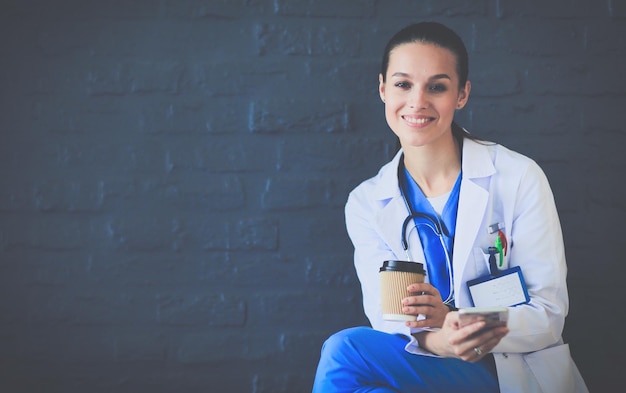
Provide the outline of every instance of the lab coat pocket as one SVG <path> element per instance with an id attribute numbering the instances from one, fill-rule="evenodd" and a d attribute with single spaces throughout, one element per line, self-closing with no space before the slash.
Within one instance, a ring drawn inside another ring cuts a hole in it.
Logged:
<path id="1" fill-rule="evenodd" d="M 474 270 L 471 278 L 474 278 L 490 274 L 489 265 L 489 254 L 485 253 L 481 248 L 476 247 L 473 249 L 474 263 Z"/>
<path id="2" fill-rule="evenodd" d="M 544 393 L 559 393 L 588 392 L 585 384 L 571 356 L 568 344 L 560 344 L 546 349 L 530 353 L 523 356 L 524 360 L 537 380 Z"/>

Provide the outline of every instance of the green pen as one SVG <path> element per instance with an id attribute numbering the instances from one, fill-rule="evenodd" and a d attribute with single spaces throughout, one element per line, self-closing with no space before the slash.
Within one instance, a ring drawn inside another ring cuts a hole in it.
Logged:
<path id="1" fill-rule="evenodd" d="M 503 263 L 503 245 L 500 236 L 497 236 L 495 242 L 495 249 L 496 247 L 499 253 L 499 267 L 502 267 Z"/>

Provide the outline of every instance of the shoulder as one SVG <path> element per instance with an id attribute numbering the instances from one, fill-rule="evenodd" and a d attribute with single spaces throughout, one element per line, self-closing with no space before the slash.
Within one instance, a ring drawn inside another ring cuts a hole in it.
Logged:
<path id="1" fill-rule="evenodd" d="M 346 216 L 360 215 L 371 215 L 383 208 L 393 199 L 401 196 L 397 176 L 398 164 L 402 153 L 400 150 L 391 161 L 383 165 L 375 175 L 363 181 L 350 192 L 345 206 Z"/>
<path id="2" fill-rule="evenodd" d="M 355 196 L 363 196 L 367 195 L 371 200 L 382 200 L 394 197 L 399 193 L 397 174 L 399 160 L 402 154 L 400 150 L 392 160 L 381 167 L 376 175 L 367 179 L 362 182 L 351 191 L 349 195 L 351 198 Z"/>
<path id="3" fill-rule="evenodd" d="M 467 158 L 468 163 L 464 163 L 464 170 L 470 167 L 469 173 L 473 173 L 475 179 L 485 176 L 491 178 L 495 186 L 504 190 L 508 193 L 516 193 L 524 195 L 534 194 L 544 196 L 551 193 L 550 184 L 544 171 L 536 161 L 528 156 L 497 143 L 468 140 L 464 142 L 464 162 Z M 491 174 L 485 167 L 491 166 Z M 465 156 L 465 152 L 469 152 L 468 157 Z M 475 167 L 480 164 L 480 168 Z"/>
<path id="4" fill-rule="evenodd" d="M 470 168 L 477 163 L 484 168 L 488 162 L 493 166 L 494 174 L 516 174 L 522 177 L 525 173 L 532 172 L 543 172 L 535 160 L 528 156 L 497 143 L 486 141 L 477 141 L 468 139 L 464 141 L 464 162 L 466 158 Z"/>

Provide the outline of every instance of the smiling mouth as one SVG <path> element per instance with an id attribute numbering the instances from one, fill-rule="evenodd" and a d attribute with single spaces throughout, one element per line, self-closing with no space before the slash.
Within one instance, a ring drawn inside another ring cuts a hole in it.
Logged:
<path id="1" fill-rule="evenodd" d="M 404 120 L 411 124 L 419 125 L 423 125 L 428 123 L 434 120 L 434 118 L 430 117 L 420 117 L 418 118 L 410 116 L 403 116 Z"/>

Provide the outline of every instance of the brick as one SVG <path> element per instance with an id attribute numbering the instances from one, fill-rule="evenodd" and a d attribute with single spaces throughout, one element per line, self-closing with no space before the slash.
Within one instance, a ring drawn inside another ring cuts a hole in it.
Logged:
<path id="1" fill-rule="evenodd" d="M 299 372 L 293 373 L 260 373 L 256 374 L 253 380 L 253 391 L 257 393 L 290 393 L 298 390 L 302 386 L 309 386 L 312 384 L 311 380 L 311 376 L 304 372 L 302 368 L 298 368 Z M 308 364 L 306 369 L 315 369 L 318 364 Z"/>
<path id="2" fill-rule="evenodd" d="M 368 0 L 357 2 L 339 2 L 331 0 L 308 0 L 296 2 L 285 0 L 274 0 L 275 14 L 282 16 L 294 16 L 344 18 L 350 19 L 353 18 L 367 18 L 373 16 L 375 3 L 375 0 Z"/>
<path id="3" fill-rule="evenodd" d="M 623 98 L 619 99 L 601 100 L 596 97 L 590 97 L 580 101 L 582 105 L 580 109 L 581 127 L 585 132 L 586 139 L 591 139 L 586 143 L 592 143 L 596 140 L 596 144 L 617 148 L 618 144 L 614 143 L 606 143 L 607 139 L 600 138 L 595 134 L 598 132 L 603 132 L 605 136 L 611 140 L 615 138 L 623 139 L 623 127 L 621 123 L 621 111 L 626 103 L 626 99 Z"/>
<path id="4" fill-rule="evenodd" d="M 351 57 L 358 55 L 361 44 L 360 36 L 353 26 L 329 24 L 319 27 L 305 22 L 297 25 L 277 24 L 260 24 L 256 26 L 254 34 L 257 45 L 257 53 L 262 56 L 275 55 L 295 55 L 300 56 L 339 55 Z"/>
<path id="5" fill-rule="evenodd" d="M 42 289 L 51 287 L 62 288 L 74 282 L 85 282 L 89 279 L 87 270 L 88 258 L 81 252 L 59 252 L 51 253 L 45 250 L 27 249 L 25 250 L 14 250 L 4 251 L 0 258 L 6 263 L 3 267 L 3 276 L 7 281 L 3 286 L 7 288 L 17 289 L 26 287 Z"/>
<path id="6" fill-rule="evenodd" d="M 168 345 L 163 333 L 156 331 L 150 331 L 146 332 L 145 329 L 126 329 L 122 330 L 117 330 L 114 339 L 115 357 L 117 361 L 128 362 L 143 361 L 141 362 L 165 360 L 167 356 Z"/>
<path id="7" fill-rule="evenodd" d="M 585 49 L 586 51 L 593 54 L 602 56 L 605 61 L 615 62 L 619 57 L 624 47 L 626 47 L 626 27 L 615 23 L 608 24 L 601 20 L 587 22 Z M 625 8 L 625 17 L 626 15 L 626 6 Z"/>
<path id="8" fill-rule="evenodd" d="M 203 19 L 228 20 L 239 18 L 246 15 L 251 16 L 267 13 L 275 7 L 273 0 L 215 0 L 208 2 L 200 0 L 188 0 L 184 2 L 173 0 L 165 0 L 161 6 L 162 13 L 171 17 L 178 18 Z"/>
<path id="9" fill-rule="evenodd" d="M 128 65 L 130 76 L 132 79 L 132 83 L 130 87 L 130 92 L 134 94 L 160 93 L 175 94 L 179 92 L 179 82 L 182 78 L 184 67 L 179 61 L 171 60 L 157 61 L 149 60 L 143 61 L 136 61 Z"/>
<path id="10" fill-rule="evenodd" d="M 360 34 L 353 26 L 342 24 L 335 26 L 330 23 L 320 28 L 314 28 L 310 37 L 311 39 L 309 51 L 310 55 L 317 56 L 343 56 L 354 57 L 359 55 L 362 41 Z"/>
<path id="11" fill-rule="evenodd" d="M 222 257 L 208 257 L 203 260 L 203 271 L 199 279 L 202 279 L 202 285 L 212 288 L 234 289 L 231 283 L 237 283 L 237 288 L 246 288 L 248 293 L 273 288 L 292 286 L 284 282 L 286 277 L 291 277 L 295 279 L 290 283 L 298 282 L 296 280 L 305 276 L 305 267 L 302 261 L 302 257 L 298 252 L 294 252 L 292 247 L 285 247 L 289 251 L 277 253 L 264 253 L 241 251 L 230 253 L 224 253 Z"/>
<path id="12" fill-rule="evenodd" d="M 39 211 L 50 212 L 66 211 L 70 212 L 91 212 L 101 210 L 104 197 L 104 185 L 102 181 L 96 182 L 88 182 L 66 181 L 64 182 L 43 182 L 34 186 L 34 204 Z"/>
<path id="13" fill-rule="evenodd" d="M 377 15 L 387 17 L 396 17 L 407 18 L 407 25 L 416 21 L 416 18 L 420 20 L 434 16 L 483 16 L 487 14 L 487 1 L 483 0 L 468 2 L 457 2 L 430 0 L 416 2 L 409 0 L 393 0 L 378 4 Z"/>
<path id="14" fill-rule="evenodd" d="M 173 250 L 177 248 L 184 235 L 181 230 L 179 222 L 176 218 L 168 217 L 151 216 L 143 214 L 133 213 L 124 215 L 125 217 L 115 216 L 107 221 L 103 229 L 108 244 L 114 249 L 120 249 L 132 251 L 155 252 Z"/>
<path id="15" fill-rule="evenodd" d="M 227 174 L 206 174 L 204 173 L 182 176 L 166 181 L 164 185 L 165 201 L 183 209 L 191 209 L 200 208 L 212 211 L 225 211 L 243 207 L 246 201 L 245 186 L 239 176 Z"/>
<path id="16" fill-rule="evenodd" d="M 597 75 L 619 75 L 621 71 L 621 65 L 608 58 L 606 62 L 597 58 L 592 63 L 581 60 L 574 60 L 566 62 L 559 62 L 555 60 L 542 60 L 529 66 L 523 82 L 527 89 L 528 93 L 543 95 L 551 94 L 556 95 L 567 95 L 594 96 L 606 94 L 621 94 L 626 88 L 626 80 L 613 78 L 611 83 L 598 83 Z"/>
<path id="17" fill-rule="evenodd" d="M 133 133 L 137 130 L 139 123 L 138 111 L 130 101 L 116 100 L 120 97 L 104 96 L 90 97 L 83 100 L 60 101 L 55 95 L 49 96 L 37 96 L 33 101 L 29 114 L 35 126 L 44 131 L 55 134 L 54 141 L 60 144 L 68 141 L 70 137 L 76 137 L 72 142 L 79 143 L 81 140 L 80 136 L 85 136 L 84 142 L 100 141 L 112 144 L 111 136 L 128 137 L 129 133 Z"/>
<path id="18" fill-rule="evenodd" d="M 278 176 L 268 179 L 262 197 L 262 205 L 265 209 L 274 210 L 289 210 L 319 206 L 323 206 L 328 203 L 327 194 L 332 186 L 329 181 L 321 177 L 312 177 L 303 179 L 299 176 Z"/>
<path id="19" fill-rule="evenodd" d="M 202 249 L 209 251 L 239 250 L 248 251 L 272 251 L 277 249 L 279 228 L 277 221 L 269 218 L 258 217 L 248 218 L 237 220 L 230 217 L 223 217 L 220 219 L 213 219 L 196 220 L 190 220 L 185 224 L 185 228 L 189 231 L 188 238 L 185 243 L 192 246 L 196 245 Z"/>
<path id="20" fill-rule="evenodd" d="M 18 358 L 30 361 L 43 361 L 50 364 L 54 369 L 54 365 L 63 362 L 78 362 L 82 363 L 103 362 L 111 362 L 115 360 L 114 339 L 111 334 L 104 330 L 76 329 L 28 329 L 19 334 L 17 340 Z"/>
<path id="21" fill-rule="evenodd" d="M 550 182 L 553 192 L 558 211 L 560 215 L 567 213 L 573 212 L 577 213 L 585 209 L 585 195 L 582 193 L 572 193 L 571 191 L 579 181 L 580 172 L 574 169 L 576 165 L 569 161 L 562 160 L 558 161 L 551 160 L 551 161 L 544 160 L 540 164 Z M 579 148 L 570 146 L 566 147 L 572 150 L 579 150 Z M 566 228 L 570 226 L 561 225 Z"/>
<path id="22" fill-rule="evenodd" d="M 32 208 L 32 202 L 33 194 L 31 185 L 23 182 L 19 182 L 4 180 L 0 185 L 0 212 L 6 212 L 10 211 L 15 212 L 22 211 L 26 211 Z"/>
<path id="23" fill-rule="evenodd" d="M 601 2 L 594 2 L 582 0 L 559 0 L 547 2 L 539 0 L 533 0 L 521 2 L 513 0 L 497 0 L 497 16 L 503 18 L 517 18 L 521 17 L 530 18 L 551 18 L 560 19 L 583 18 L 601 17 L 606 15 L 606 5 Z"/>
<path id="24" fill-rule="evenodd" d="M 1 239 L 3 243 L 2 247 L 8 250 L 15 249 L 37 249 L 50 251 L 77 250 L 82 248 L 87 237 L 86 233 L 88 228 L 86 222 L 76 217 L 72 219 L 58 216 L 29 216 L 25 217 L 4 219 L 0 226 Z"/>
<path id="25" fill-rule="evenodd" d="M 113 146 L 107 144 L 103 144 L 98 147 L 93 148 L 93 157 L 98 161 L 94 161 L 92 165 L 97 168 L 108 167 L 115 167 L 119 168 L 119 173 L 148 174 L 161 173 L 165 173 L 168 169 L 166 165 L 166 151 L 162 144 L 157 141 L 146 140 L 141 142 L 117 144 Z M 87 160 L 91 149 L 87 148 L 89 150 L 80 155 L 80 158 Z M 116 149 L 112 153 L 107 160 L 107 155 L 108 149 Z"/>
<path id="26" fill-rule="evenodd" d="M 345 220 L 343 212 L 344 202 L 341 205 L 337 206 L 326 215 L 316 214 L 309 222 L 307 228 L 309 233 L 304 239 L 308 241 L 305 244 L 305 249 L 322 244 L 326 250 L 333 250 L 341 254 L 352 251 L 352 246 L 345 230 Z"/>
<path id="27" fill-rule="evenodd" d="M 256 298 L 250 300 L 249 313 L 249 323 L 260 328 L 268 326 L 294 326 L 294 321 L 297 325 L 309 329 L 315 326 L 321 327 L 327 325 L 326 321 L 333 321 L 334 324 L 348 326 L 352 320 L 357 319 L 362 312 L 361 297 L 349 294 L 344 291 L 331 291 L 327 290 L 322 293 L 259 293 Z M 297 316 L 297 322 L 292 319 Z M 337 299 L 342 299 L 338 303 Z M 302 310 L 307 310 L 303 314 Z"/>
<path id="28" fill-rule="evenodd" d="M 185 228 L 187 232 L 187 237 L 184 244 L 186 248 L 196 249 L 196 248 L 208 251 L 225 251 L 230 249 L 229 236 L 230 220 L 226 217 L 218 215 L 206 215 L 200 218 L 188 219 L 185 224 Z"/>
<path id="29" fill-rule="evenodd" d="M 468 108 L 471 112 L 472 124 L 469 130 L 478 136 L 488 139 L 492 137 L 497 141 L 504 136 L 513 140 L 542 137 L 548 134 L 559 136 L 571 131 L 581 129 L 580 117 L 581 118 L 580 110 L 573 101 L 537 99 L 532 103 L 514 98 L 504 98 L 496 101 L 489 99 L 473 99 Z M 574 134 L 571 138 L 577 138 Z"/>
<path id="30" fill-rule="evenodd" d="M 611 17 L 616 18 L 625 18 L 626 16 L 626 5 L 623 1 L 619 0 L 609 0 L 609 13 Z"/>
<path id="31" fill-rule="evenodd" d="M 189 99 L 182 101 L 176 97 L 171 100 L 154 102 L 146 102 L 142 108 L 138 123 L 141 130 L 148 134 L 219 134 L 232 133 L 238 130 L 245 129 L 247 125 L 247 117 L 241 114 L 241 110 L 236 110 L 235 102 L 231 99 L 214 98 L 208 99 Z"/>
<path id="32" fill-rule="evenodd" d="M 334 135 L 321 135 L 301 140 L 290 140 L 280 146 L 280 167 L 289 171 L 347 171 L 356 169 L 366 166 L 371 157 L 385 157 L 387 146 L 383 140 L 370 138 L 339 138 Z M 321 150 L 320 146 L 325 146 Z"/>
<path id="33" fill-rule="evenodd" d="M 136 93 L 137 94 L 159 92 L 168 93 L 172 94 L 177 92 L 178 85 L 183 69 L 177 62 L 138 61 L 136 62 L 121 62 L 108 64 L 104 62 L 99 64 L 88 71 L 86 77 L 88 93 L 93 96 L 108 95 L 120 95 Z"/>
<path id="34" fill-rule="evenodd" d="M 157 318 L 159 323 L 163 325 L 184 326 L 227 327 L 242 327 L 246 321 L 246 301 L 241 296 L 222 293 L 203 294 L 190 292 L 190 293 L 169 294 L 165 293 L 157 295 Z"/>
<path id="35" fill-rule="evenodd" d="M 60 24 L 53 28 L 47 29 L 36 37 L 36 46 L 45 56 L 68 56 L 80 51 L 87 51 L 89 48 L 89 43 L 94 41 L 94 34 L 93 26 L 88 23 L 83 21 L 75 24 L 67 25 Z"/>
<path id="36" fill-rule="evenodd" d="M 608 227 L 613 227 L 622 222 L 622 219 L 626 219 L 626 205 L 624 201 L 626 196 L 626 192 L 623 187 L 619 182 L 611 182 L 611 176 L 603 175 L 600 179 L 591 183 L 596 187 L 595 189 L 598 194 L 593 196 L 590 201 L 594 211 L 599 213 L 598 216 L 604 217 L 602 222 L 606 223 Z M 615 237 L 613 244 L 618 244 L 619 240 L 616 235 L 612 235 L 604 239 L 608 243 L 611 237 Z M 601 200 L 597 195 L 611 195 Z M 610 168 L 612 173 L 619 168 Z M 605 192 L 608 194 L 601 194 Z"/>
<path id="37" fill-rule="evenodd" d="M 477 55 L 470 59 L 470 73 L 469 77 L 472 87 L 470 95 L 470 102 L 476 97 L 495 97 L 515 95 L 521 93 L 521 77 L 522 70 L 515 67 L 504 66 L 511 61 L 511 56 L 507 55 Z"/>
<path id="38" fill-rule="evenodd" d="M 346 132 L 350 127 L 350 112 L 347 105 L 338 105 L 334 102 L 318 102 L 319 108 L 314 114 L 310 110 L 310 103 L 305 101 L 263 100 L 250 103 L 249 127 L 252 133 L 276 133 L 280 132 L 295 133 L 319 133 L 324 132 L 329 133 Z"/>
<path id="39" fill-rule="evenodd" d="M 507 147 L 520 152 L 536 160 L 542 167 L 549 163 L 567 164 L 570 161 L 572 154 L 580 154 L 580 146 L 573 141 L 563 141 L 563 136 L 555 134 L 548 134 L 543 136 L 531 136 L 523 139 L 519 138 L 516 139 L 512 138 Z M 555 144 L 558 144 L 560 148 L 557 152 L 554 148 Z"/>
<path id="40" fill-rule="evenodd" d="M 132 79 L 127 65 L 120 63 L 114 63 L 112 64 L 100 64 L 97 68 L 89 70 L 86 75 L 87 89 L 89 94 L 93 96 L 110 95 L 120 96 L 132 92 Z"/>
<path id="41" fill-rule="evenodd" d="M 256 157 L 246 153 L 255 150 L 255 144 L 259 145 L 254 141 L 248 141 L 230 137 L 221 138 L 213 137 L 202 144 L 195 138 L 178 138 L 167 145 L 167 166 L 170 172 L 193 170 L 199 170 L 215 172 L 235 172 L 244 171 L 248 169 L 254 169 L 258 170 L 264 167 L 260 161 L 267 162 L 267 157 L 263 160 L 255 160 Z"/>
<path id="42" fill-rule="evenodd" d="M 334 333 L 345 327 L 333 321 L 328 321 L 329 323 L 323 329 L 302 329 L 295 331 L 284 333 L 281 342 L 285 349 L 286 360 L 290 363 L 298 365 L 298 369 L 307 369 L 316 368 L 319 357 L 319 353 L 325 341 Z M 308 354 L 305 356 L 296 356 L 297 353 Z"/>
<path id="43" fill-rule="evenodd" d="M 165 285 L 179 287 L 186 285 L 202 285 L 209 286 L 226 282 L 233 277 L 232 267 L 227 263 L 228 259 L 227 255 L 221 252 L 196 254 L 192 253 L 187 254 L 177 253 L 169 255 L 157 254 L 135 253 L 128 255 L 121 255 L 113 259 L 108 257 L 108 253 L 100 252 L 89 256 L 84 262 L 84 269 L 88 275 L 89 282 L 114 282 L 121 286 L 152 288 L 161 288 Z M 81 276 L 76 273 L 71 273 L 72 277 Z M 168 277 L 164 282 L 163 277 Z"/>
<path id="44" fill-rule="evenodd" d="M 584 27 L 574 21 L 565 20 L 561 21 L 555 20 L 535 20 L 530 29 L 524 20 L 516 20 L 499 23 L 481 23 L 476 25 L 476 33 L 475 49 L 477 53 L 498 54 L 503 52 L 522 55 L 543 56 L 569 55 L 581 52 L 584 44 Z"/>
<path id="45" fill-rule="evenodd" d="M 237 221 L 232 227 L 229 238 L 230 243 L 234 249 L 253 250 L 263 250 L 268 251 L 277 250 L 278 244 L 279 225 L 275 220 L 268 218 L 251 218 Z"/>
<path id="46" fill-rule="evenodd" d="M 238 332 L 226 331 L 219 331 L 183 334 L 175 352 L 175 359 L 183 364 L 226 363 L 234 360 L 239 362 L 257 359 L 263 359 L 280 352 L 281 348 L 279 338 L 276 334 L 258 330 L 254 333 L 242 335 Z"/>
<path id="47" fill-rule="evenodd" d="M 332 254 L 329 255 L 323 254 L 311 256 L 306 259 L 306 271 L 305 276 L 306 282 L 314 286 L 329 287 L 341 287 L 345 288 L 350 287 L 357 288 L 359 285 L 353 263 L 353 257 L 352 253 L 347 253 L 338 255 Z"/>
<path id="48" fill-rule="evenodd" d="M 219 119 L 224 118 L 223 124 L 228 129 L 241 130 L 237 122 L 241 112 L 238 108 L 241 95 L 257 96 L 261 94 L 273 92 L 283 87 L 287 75 L 291 73 L 296 74 L 299 83 L 302 83 L 301 72 L 302 64 L 298 62 L 283 62 L 277 63 L 270 60 L 255 57 L 255 66 L 251 67 L 240 59 L 230 60 L 211 59 L 212 61 L 201 59 L 188 64 L 180 82 L 181 91 L 189 95 L 196 95 L 204 102 L 212 102 L 207 110 L 211 115 L 209 120 L 218 124 L 213 127 L 219 129 Z"/>
<path id="49" fill-rule="evenodd" d="M 106 293 L 99 293 L 95 291 L 76 291 L 76 288 L 69 288 L 64 291 L 41 290 L 34 293 L 28 298 L 28 319 L 30 323 L 41 325 L 71 324 L 79 326 L 96 326 L 123 325 L 137 323 L 147 323 L 155 320 L 153 301 L 145 296 L 141 296 L 127 293 L 116 294 Z"/>
<path id="50" fill-rule="evenodd" d="M 74 13 L 74 15 L 86 15 L 93 14 L 107 19 L 114 18 L 126 19 L 143 18 L 147 18 L 154 19 L 158 14 L 159 7 L 153 1 L 147 0 L 136 0 L 129 2 L 122 0 L 107 0 L 99 2 L 80 2 L 70 1 L 52 5 L 41 1 L 19 2 L 12 2 L 13 4 L 8 5 L 10 11 L 16 15 L 27 16 L 46 16 L 58 14 L 63 15 Z"/>
<path id="51" fill-rule="evenodd" d="M 129 225 L 134 230 L 140 228 L 129 222 L 141 221 L 145 216 L 149 216 L 153 213 L 146 214 L 146 210 L 157 209 L 165 204 L 182 212 L 200 208 L 208 212 L 216 212 L 227 211 L 242 207 L 246 201 L 245 197 L 244 186 L 238 175 L 194 173 L 192 174 L 175 174 L 167 178 L 150 176 L 144 176 L 140 179 L 125 179 L 105 181 L 104 186 L 106 206 L 117 206 L 126 210 L 134 210 L 129 221 L 111 224 L 113 232 L 125 231 L 124 227 Z M 125 237 L 121 233 L 111 237 L 121 241 L 118 236 Z M 174 226 L 180 219 L 178 218 L 170 220 Z M 153 217 L 145 217 L 149 220 Z"/>
<path id="52" fill-rule="evenodd" d="M 208 55 L 213 59 L 235 59 L 248 56 L 255 52 L 254 29 L 252 23 L 231 18 L 209 18 L 191 21 L 187 17 L 173 18 L 170 14 L 159 20 L 141 19 L 130 19 L 109 21 L 106 26 L 98 30 L 96 54 L 105 58 L 119 59 L 130 58 L 154 59 L 155 61 L 166 60 L 195 59 L 204 57 Z"/>
<path id="53" fill-rule="evenodd" d="M 350 101 L 354 102 L 361 97 L 367 98 L 380 103 L 379 108 L 383 108 L 379 100 L 378 85 L 378 75 L 380 71 L 380 61 L 377 56 L 373 58 L 356 58 L 330 62 L 324 58 L 312 58 L 298 66 L 294 65 L 295 72 L 291 73 L 288 78 L 295 81 L 299 78 L 301 73 L 305 73 L 307 81 L 298 81 L 299 86 L 303 83 L 313 91 L 324 90 L 319 87 L 332 87 L 333 100 L 329 100 L 328 104 L 334 104 L 338 108 Z M 355 111 L 355 107 L 351 105 L 351 111 L 357 112 L 359 117 L 368 114 L 359 107 Z M 320 91 L 321 95 L 328 94 L 324 91 Z M 382 47 L 379 53 L 382 57 Z"/>
<path id="54" fill-rule="evenodd" d="M 260 55 L 275 55 L 279 54 L 290 55 L 306 55 L 310 54 L 310 34 L 308 29 L 296 30 L 291 31 L 283 26 L 278 26 L 270 24 L 260 24 L 256 26 L 254 33 L 257 44 L 257 53 Z"/>

